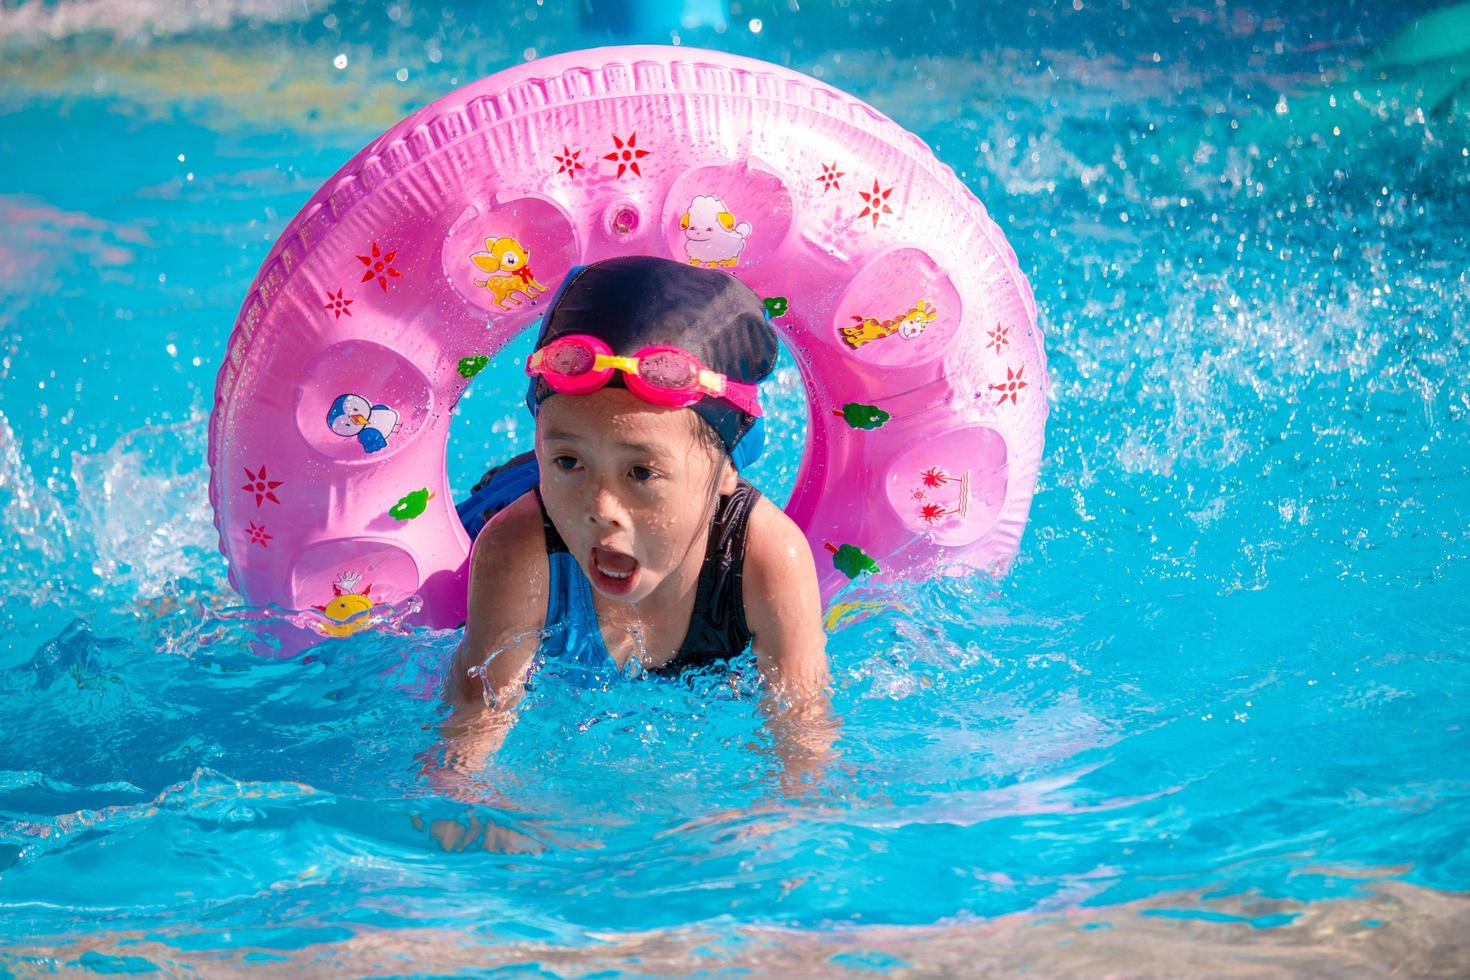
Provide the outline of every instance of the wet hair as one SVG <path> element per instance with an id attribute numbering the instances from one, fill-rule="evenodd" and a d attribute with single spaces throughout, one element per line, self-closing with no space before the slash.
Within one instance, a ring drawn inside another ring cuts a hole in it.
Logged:
<path id="1" fill-rule="evenodd" d="M 697 413 L 691 412 L 691 428 L 696 444 L 709 451 L 715 457 L 717 464 L 722 464 L 729 460 L 729 453 L 720 435 L 708 421 Z"/>
<path id="2" fill-rule="evenodd" d="M 688 415 L 694 444 L 706 451 L 711 458 L 713 464 L 708 484 L 704 489 L 704 498 L 712 503 L 718 496 L 718 489 L 725 471 L 725 467 L 731 460 L 730 454 L 718 432 L 714 428 L 704 417 L 691 411 Z"/>

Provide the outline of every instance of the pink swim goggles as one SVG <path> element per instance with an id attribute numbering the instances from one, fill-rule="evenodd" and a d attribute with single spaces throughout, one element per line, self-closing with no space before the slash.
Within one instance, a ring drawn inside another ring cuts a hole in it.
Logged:
<path id="1" fill-rule="evenodd" d="M 646 402 L 663 407 L 688 407 L 706 396 L 723 398 L 751 416 L 762 416 L 757 386 L 730 380 L 724 375 L 709 369 L 695 356 L 677 347 L 667 346 L 646 346 L 630 356 L 616 356 L 605 342 L 591 335 L 574 334 L 558 337 L 529 356 L 525 371 L 530 377 L 541 377 L 553 391 L 566 394 L 587 394 L 605 386 L 616 370 L 622 370 L 627 390 Z"/>

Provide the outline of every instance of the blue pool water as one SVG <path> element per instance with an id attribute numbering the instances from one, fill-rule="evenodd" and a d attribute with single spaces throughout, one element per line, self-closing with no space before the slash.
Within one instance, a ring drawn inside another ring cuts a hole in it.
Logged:
<path id="1" fill-rule="evenodd" d="M 986 203 L 1032 276 L 1055 382 L 1047 454 L 1020 558 L 1008 579 L 920 582 L 830 638 L 838 753 L 817 789 L 784 795 L 757 699 L 723 686 L 611 681 L 587 691 L 546 667 L 474 806 L 439 796 L 418 773 L 437 741 L 438 690 L 454 633 L 363 634 L 284 661 L 259 656 L 260 626 L 228 591 L 206 500 L 205 421 L 228 330 L 257 265 L 294 211 L 345 159 L 402 115 L 467 81 L 524 59 L 614 40 L 670 40 L 670 31 L 615 38 L 569 4 L 243 2 L 101 11 L 86 3 L 0 3 L 0 971 L 240 968 L 445 973 L 479 962 L 578 970 L 591 963 L 681 972 L 846 936 L 853 944 L 789 968 L 885 972 L 916 961 L 880 950 L 895 927 L 981 932 L 999 921 L 1062 922 L 1032 954 L 1164 920 L 1284 934 L 1333 902 L 1470 892 L 1470 325 L 1470 19 L 1434 20 L 1436 6 L 1026 4 L 962 13 L 951 4 L 731 2 L 723 28 L 693 16 L 677 39 L 788 64 L 862 96 L 922 136 Z M 507 355 L 462 404 L 450 467 L 461 484 L 529 439 Z M 795 476 L 796 450 L 769 453 L 756 479 L 779 498 Z M 799 418 L 803 399 L 789 368 L 769 393 L 781 418 Z M 1375 934 L 1407 926 L 1401 900 L 1353 920 Z"/>

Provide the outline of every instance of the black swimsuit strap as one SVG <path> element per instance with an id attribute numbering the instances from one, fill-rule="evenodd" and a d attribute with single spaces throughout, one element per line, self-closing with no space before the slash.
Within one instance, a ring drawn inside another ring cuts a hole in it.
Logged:
<path id="1" fill-rule="evenodd" d="M 735 491 L 721 498 L 713 518 L 686 637 L 673 659 L 649 672 L 660 675 L 675 675 L 739 655 L 751 643 L 752 635 L 746 622 L 743 595 L 743 568 L 750 515 L 761 496 L 760 491 L 744 479 L 739 479 Z"/>

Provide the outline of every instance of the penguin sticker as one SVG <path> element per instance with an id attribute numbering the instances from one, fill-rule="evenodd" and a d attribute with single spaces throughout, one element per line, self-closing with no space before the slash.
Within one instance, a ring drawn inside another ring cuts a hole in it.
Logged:
<path id="1" fill-rule="evenodd" d="M 397 412 L 385 405 L 374 405 L 366 398 L 357 394 L 348 393 L 339 395 L 332 403 L 327 414 L 326 422 L 331 431 L 344 438 L 356 438 L 366 454 L 371 454 L 384 449 L 399 424 L 399 416 Z"/>

